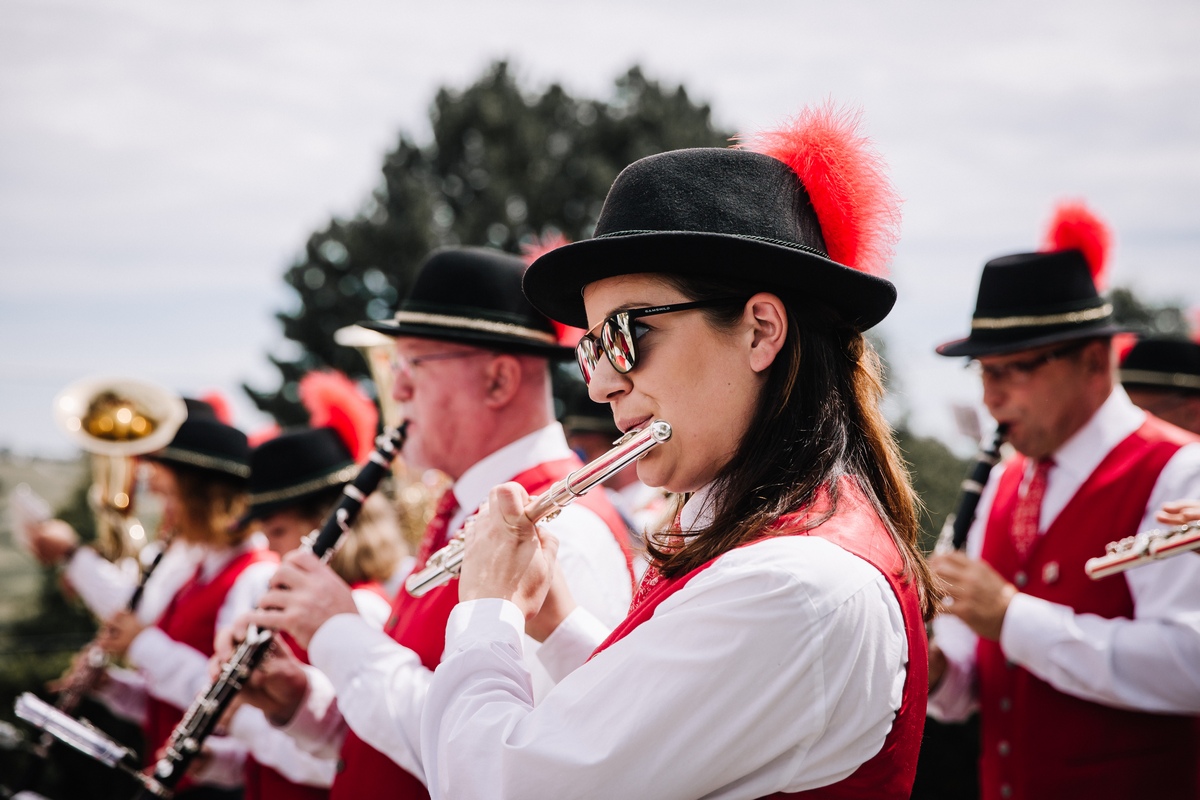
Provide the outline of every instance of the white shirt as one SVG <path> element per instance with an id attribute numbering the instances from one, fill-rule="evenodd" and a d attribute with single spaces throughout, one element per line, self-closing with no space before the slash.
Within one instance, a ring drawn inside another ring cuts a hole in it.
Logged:
<path id="1" fill-rule="evenodd" d="M 309 644 L 309 691 L 299 711 L 284 729 L 298 738 L 310 753 L 336 755 L 348 724 L 361 739 L 419 778 L 423 777 L 419 748 L 420 718 L 432 672 L 422 666 L 417 655 L 377 629 L 371 629 L 354 615 L 337 615 L 320 627 Z M 576 601 L 612 625 L 623 617 L 631 599 L 631 581 L 623 553 L 603 520 L 581 505 L 571 505 L 545 527 L 561 539 L 558 558 Z M 449 526 L 455 531 L 493 487 L 537 465 L 571 456 L 561 426 L 554 423 L 498 450 L 468 469 L 452 487 L 461 507 Z M 553 681 L 543 667 L 537 665 L 538 683 L 548 691 Z M 537 643 L 521 634 L 529 653 L 536 652 Z"/>
<path id="2" fill-rule="evenodd" d="M 1104 705 L 1163 713 L 1200 713 L 1200 558 L 1187 554 L 1139 567 L 1103 580 L 1125 580 L 1134 602 L 1134 619 L 1106 619 L 1090 614 L 1076 614 L 1072 608 L 1020 593 L 1013 598 L 1003 621 L 1000 643 L 1004 656 L 1062 692 Z M 1089 421 L 1053 454 L 1055 465 L 1049 472 L 1040 518 L 1042 531 L 1049 526 L 1108 453 L 1143 424 L 1145 413 L 1133 405 L 1119 385 Z M 945 721 L 964 719 L 975 707 L 975 634 L 957 618 L 945 614 L 934 621 L 935 639 L 949 660 L 947 672 L 930 698 L 929 714 Z M 1155 514 L 1165 501 L 1200 497 L 1200 443 L 1182 447 L 1165 466 L 1152 490 L 1139 530 L 1156 529 Z M 966 554 L 977 559 L 982 551 L 984 532 L 1002 469 L 993 469 L 979 503 L 976 519 L 968 534 Z M 1028 482 L 1033 468 L 1031 463 L 1024 480 Z M 1125 532 L 1113 532 L 1112 539 L 1123 537 Z"/>
<path id="3" fill-rule="evenodd" d="M 65 566 L 65 577 L 97 619 L 105 620 L 126 608 L 139 579 L 138 566 L 132 557 L 115 563 L 107 561 L 89 547 L 80 547 Z M 137 610 L 138 619 L 145 625 L 153 624 L 161 615 L 178 590 L 191 578 L 205 551 L 203 547 L 188 544 L 177 539 L 169 545 L 161 560 L 147 580 Z"/>
<path id="4" fill-rule="evenodd" d="M 495 598 L 459 604 L 450 615 L 445 656 L 428 690 L 420 739 L 432 798 L 633 797 L 678 798 L 757 798 L 776 791 L 802 791 L 842 780 L 880 750 L 901 703 L 908 653 L 902 611 L 885 577 L 868 563 L 816 535 L 772 538 L 728 552 L 659 605 L 651 618 L 588 662 L 582 663 L 606 631 L 578 609 L 547 639 L 539 655 L 563 679 L 535 705 L 529 674 L 521 658 L 523 617 L 515 605 Z M 699 495 L 686 505 L 681 523 L 689 529 Z"/>

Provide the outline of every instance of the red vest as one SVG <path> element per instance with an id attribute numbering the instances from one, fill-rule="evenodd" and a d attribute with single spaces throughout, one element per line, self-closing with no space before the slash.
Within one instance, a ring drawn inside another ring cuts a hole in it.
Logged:
<path id="1" fill-rule="evenodd" d="M 1067 695 L 1006 660 L 997 642 L 980 640 L 977 651 L 982 740 L 980 783 L 982 797 L 1022 799 L 1077 797 L 1093 799 L 1142 797 L 1197 798 L 1195 755 L 1198 744 L 1193 718 L 1120 710 Z M 982 558 L 1024 593 L 1105 618 L 1133 618 L 1134 604 L 1125 578 L 1115 576 L 1093 582 L 1083 571 L 1086 559 L 1103 553 L 1106 543 L 1136 533 L 1159 474 L 1179 448 L 1197 438 L 1149 416 L 1143 425 L 1110 451 L 1036 543 L 1023 564 L 1012 543 L 1011 525 L 1026 460 L 1017 456 L 1002 474 L 986 528 Z"/>
<path id="2" fill-rule="evenodd" d="M 905 623 L 909 659 L 900 708 L 880 751 L 842 781 L 806 792 L 773 794 L 769 797 L 854 798 L 908 798 L 912 791 L 925 716 L 928 680 L 928 648 L 918 594 L 915 585 L 905 577 L 900 553 L 885 525 L 852 481 L 843 479 L 839 485 L 840 495 L 837 513 L 814 529 L 804 531 L 803 526 L 810 514 L 803 512 L 785 516 L 774 526 L 770 535 L 806 535 L 819 536 L 871 564 L 886 578 L 901 608 Z M 619 640 L 653 615 L 658 605 L 714 563 L 715 559 L 678 578 L 660 580 L 630 614 L 597 649 L 597 654 Z M 827 500 L 819 500 L 814 506 L 818 513 L 827 506 Z"/>
<path id="3" fill-rule="evenodd" d="M 232 558 L 214 578 L 206 583 L 199 583 L 200 570 L 177 592 L 156 624 L 172 639 L 188 646 L 208 657 L 213 656 L 216 618 L 226 596 L 240 575 L 253 564 L 263 561 L 274 561 L 278 558 L 269 550 L 256 549 L 246 551 Z M 183 710 L 150 696 L 148 700 L 147 723 L 145 729 L 146 755 L 149 764 L 153 764 L 154 758 L 183 716 Z"/>
<path id="4" fill-rule="evenodd" d="M 331 794 L 332 800 L 356 800 L 369 797 L 408 798 L 429 798 L 428 792 L 419 779 L 408 773 L 386 756 L 364 742 L 348 730 Z M 444 650 L 446 626 L 449 614 L 458 601 L 458 581 L 454 580 L 416 599 L 402 589 L 396 598 L 387 631 L 396 641 L 414 651 L 427 669 L 436 669 Z M 538 494 L 583 464 L 576 457 L 541 464 L 513 478 L 531 495 Z M 594 491 L 575 501 L 598 515 L 610 529 L 625 555 L 627 566 L 631 564 L 625 523 L 601 492 Z M 423 559 L 418 559 L 414 572 L 424 567 Z M 436 542 L 433 547 L 422 546 L 423 552 L 437 548 Z"/>

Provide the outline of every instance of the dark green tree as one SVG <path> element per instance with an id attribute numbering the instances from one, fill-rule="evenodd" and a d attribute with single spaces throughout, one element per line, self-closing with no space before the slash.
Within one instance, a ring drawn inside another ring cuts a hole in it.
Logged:
<path id="1" fill-rule="evenodd" d="M 431 111 L 432 141 L 420 146 L 404 135 L 382 165 L 382 182 L 353 220 L 336 219 L 309 237 L 303 254 L 283 276 L 298 296 L 297 308 L 277 313 L 285 337 L 298 346 L 299 354 L 290 358 L 269 356 L 282 377 L 277 389 L 261 391 L 245 387 L 255 403 L 285 425 L 305 422 L 305 413 L 297 404 L 297 379 L 309 370 L 329 366 L 365 380 L 367 371 L 358 354 L 334 343 L 333 332 L 358 320 L 386 318 L 410 286 L 415 267 L 433 247 L 448 244 L 493 245 L 513 252 L 536 236 L 558 231 L 573 241 L 590 235 L 608 187 L 622 168 L 638 158 L 661 151 L 692 146 L 723 146 L 730 137 L 712 126 L 709 106 L 693 102 L 683 87 L 668 87 L 647 78 L 636 66 L 616 80 L 612 96 L 605 100 L 572 97 L 558 84 L 537 92 L 519 85 L 505 62 L 495 62 L 477 82 L 463 90 L 444 88 L 437 93 Z"/>

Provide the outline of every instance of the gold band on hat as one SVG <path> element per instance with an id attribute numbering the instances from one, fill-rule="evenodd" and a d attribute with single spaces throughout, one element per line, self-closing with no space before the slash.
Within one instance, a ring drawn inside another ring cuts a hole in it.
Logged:
<path id="1" fill-rule="evenodd" d="M 191 451 L 168 446 L 150 455 L 160 458 L 177 461 L 181 463 L 205 469 L 223 472 L 239 478 L 250 478 L 250 469 L 249 465 L 232 460 L 203 454 Z"/>
<path id="2" fill-rule="evenodd" d="M 1131 369 L 1120 369 L 1119 376 L 1122 383 L 1153 385 L 1174 388 L 1200 390 L 1200 376 L 1184 373 Z"/>
<path id="3" fill-rule="evenodd" d="M 393 321 L 398 324 L 403 323 L 433 325 L 442 327 L 506 335 L 551 344 L 558 344 L 555 334 L 520 325 L 473 318 L 402 310 L 395 313 Z"/>
<path id="4" fill-rule="evenodd" d="M 293 498 L 350 481 L 357 476 L 360 468 L 356 465 L 350 465 L 330 474 L 298 484 L 273 491 L 251 494 L 248 499 L 249 505 L 254 506 Z"/>
<path id="5" fill-rule="evenodd" d="M 1000 330 L 1004 329 L 1069 324 L 1088 322 L 1104 318 L 1112 314 L 1113 308 L 1111 304 L 1106 303 L 1101 306 L 1080 311 L 1057 314 L 998 317 L 975 317 L 970 325 L 973 330 Z"/>

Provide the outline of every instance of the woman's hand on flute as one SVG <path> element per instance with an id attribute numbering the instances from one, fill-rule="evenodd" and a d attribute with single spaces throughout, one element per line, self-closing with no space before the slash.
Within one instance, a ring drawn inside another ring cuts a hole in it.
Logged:
<path id="1" fill-rule="evenodd" d="M 553 580 L 558 539 L 526 518 L 524 510 L 529 501 L 527 492 L 518 484 L 507 483 L 493 489 L 481 510 L 464 528 L 465 547 L 459 586 L 460 601 L 488 598 L 499 598 L 511 601 L 519 607 L 527 620 L 532 619 L 542 607 Z"/>

